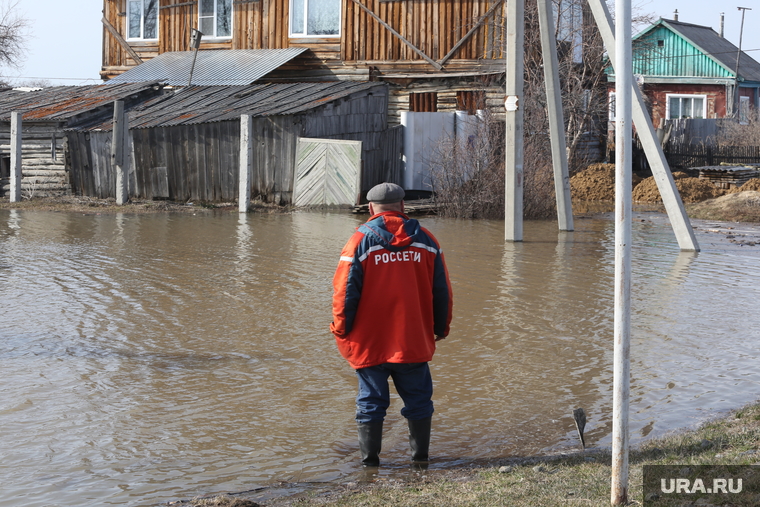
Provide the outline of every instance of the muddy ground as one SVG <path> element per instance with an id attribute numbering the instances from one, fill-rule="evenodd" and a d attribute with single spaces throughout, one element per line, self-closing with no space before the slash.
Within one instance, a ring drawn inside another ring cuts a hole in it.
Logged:
<path id="1" fill-rule="evenodd" d="M 760 222 L 760 178 L 751 179 L 738 188 L 722 189 L 705 179 L 698 178 L 694 172 L 675 171 L 672 175 L 690 217 L 694 218 L 738 222 Z M 574 203 L 601 202 L 613 202 L 615 198 L 615 185 L 614 180 L 615 166 L 611 164 L 594 164 L 570 178 L 571 192 Z M 637 204 L 654 204 L 663 202 L 653 176 L 644 178 L 634 173 L 632 199 Z"/>

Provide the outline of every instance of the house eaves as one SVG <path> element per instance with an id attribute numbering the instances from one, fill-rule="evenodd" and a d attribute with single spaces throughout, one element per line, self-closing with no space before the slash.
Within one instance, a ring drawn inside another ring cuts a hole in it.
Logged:
<path id="1" fill-rule="evenodd" d="M 212 50 L 173 52 L 163 53 L 111 79 L 108 83 L 134 83 L 144 81 L 161 81 L 173 86 L 186 86 L 190 84 L 202 86 L 237 85 L 249 85 L 303 53 L 308 48 L 289 48 L 283 49 L 231 50 Z"/>

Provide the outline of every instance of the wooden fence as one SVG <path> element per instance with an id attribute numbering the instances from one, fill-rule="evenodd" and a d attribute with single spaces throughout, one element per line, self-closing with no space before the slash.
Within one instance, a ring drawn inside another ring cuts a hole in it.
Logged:
<path id="1" fill-rule="evenodd" d="M 726 146 L 692 145 L 686 144 L 682 145 L 670 145 L 665 152 L 670 168 L 682 168 L 714 166 L 724 163 L 740 165 L 760 163 L 760 146 Z"/>

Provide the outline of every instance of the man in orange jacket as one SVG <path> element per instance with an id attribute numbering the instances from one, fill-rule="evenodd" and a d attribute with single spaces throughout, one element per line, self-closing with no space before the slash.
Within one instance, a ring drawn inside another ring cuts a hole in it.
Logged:
<path id="1" fill-rule="evenodd" d="M 356 371 L 359 385 L 356 418 L 363 466 L 379 466 L 383 423 L 390 400 L 388 377 L 392 377 L 395 388 L 405 404 L 400 413 L 408 420 L 412 462 L 427 462 L 433 409 L 432 395 L 433 387 L 428 362 L 432 359 L 437 343 L 448 335 L 451 320 L 453 298 L 448 273 L 439 244 L 431 233 L 404 214 L 404 191 L 399 185 L 384 182 L 372 188 L 367 195 L 371 217 L 366 223 L 359 227 L 343 248 L 333 282 L 333 321 L 330 326 L 340 352 Z"/>

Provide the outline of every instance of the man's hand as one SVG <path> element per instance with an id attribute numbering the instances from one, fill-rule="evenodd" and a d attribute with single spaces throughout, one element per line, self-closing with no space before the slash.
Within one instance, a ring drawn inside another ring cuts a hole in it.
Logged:
<path id="1" fill-rule="evenodd" d="M 435 341 L 437 342 L 445 339 L 447 337 L 443 336 L 436 336 Z"/>

